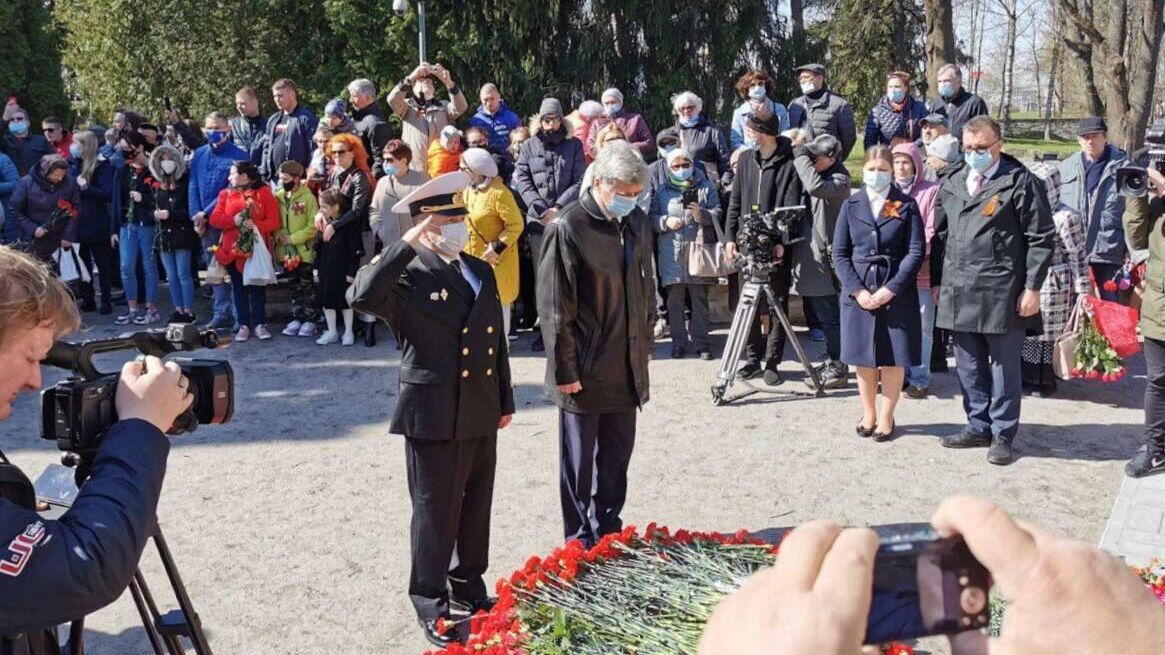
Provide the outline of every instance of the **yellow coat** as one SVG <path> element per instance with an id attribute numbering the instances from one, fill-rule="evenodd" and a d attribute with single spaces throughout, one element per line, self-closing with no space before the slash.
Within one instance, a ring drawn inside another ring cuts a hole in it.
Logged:
<path id="1" fill-rule="evenodd" d="M 519 262 L 517 241 L 524 227 L 524 220 L 511 192 L 499 178 L 495 177 L 484 190 L 477 190 L 471 186 L 464 192 L 463 197 L 468 213 L 466 217 L 469 239 L 465 252 L 481 259 L 490 243 L 499 243 L 505 246 L 494 269 L 499 295 L 503 305 L 513 304 L 519 292 Z"/>

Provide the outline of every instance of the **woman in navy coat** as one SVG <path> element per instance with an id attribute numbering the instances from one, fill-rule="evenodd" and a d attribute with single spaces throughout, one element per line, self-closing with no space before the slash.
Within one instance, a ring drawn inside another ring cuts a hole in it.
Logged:
<path id="1" fill-rule="evenodd" d="M 836 227 L 833 244 L 833 263 L 842 287 L 841 310 L 841 360 L 856 367 L 863 415 L 856 429 L 858 435 L 884 441 L 889 440 L 895 427 L 894 410 L 901 394 L 906 367 L 919 364 L 921 357 L 921 322 L 917 307 L 916 275 L 925 256 L 925 234 L 921 215 L 914 201 L 892 185 L 892 151 L 884 146 L 876 146 L 866 151 L 863 173 L 864 188 L 851 196 L 843 206 Z M 876 400 L 880 380 L 883 400 L 880 412 Z"/>

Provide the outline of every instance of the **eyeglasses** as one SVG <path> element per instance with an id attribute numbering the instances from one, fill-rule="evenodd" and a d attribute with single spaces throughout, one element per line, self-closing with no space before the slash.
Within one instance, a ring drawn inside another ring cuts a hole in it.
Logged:
<path id="1" fill-rule="evenodd" d="M 997 139 L 991 143 L 984 146 L 973 147 L 969 146 L 964 146 L 964 151 L 969 152 L 976 153 L 980 153 L 987 152 L 996 144 L 1000 142 L 1000 139 Z"/>

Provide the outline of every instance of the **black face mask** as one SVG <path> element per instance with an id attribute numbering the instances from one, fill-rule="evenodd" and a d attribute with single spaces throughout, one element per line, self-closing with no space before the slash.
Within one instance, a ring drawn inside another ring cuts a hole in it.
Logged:
<path id="1" fill-rule="evenodd" d="M 561 143 L 565 137 L 565 130 L 560 127 L 552 131 L 544 131 L 541 133 L 546 143 L 553 146 Z"/>
<path id="2" fill-rule="evenodd" d="M 285 191 L 289 193 L 295 188 L 296 184 L 294 181 L 288 181 L 282 183 L 282 187 Z"/>

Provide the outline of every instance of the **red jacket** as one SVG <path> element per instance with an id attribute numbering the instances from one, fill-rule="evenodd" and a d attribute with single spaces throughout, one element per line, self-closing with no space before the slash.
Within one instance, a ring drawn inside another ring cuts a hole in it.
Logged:
<path id="1" fill-rule="evenodd" d="M 241 272 L 249 254 L 235 252 L 234 245 L 240 233 L 240 227 L 235 225 L 235 217 L 246 209 L 248 199 L 252 202 L 251 219 L 262 235 L 269 251 L 273 252 L 273 233 L 281 228 L 282 222 L 278 203 L 268 187 L 264 185 L 256 189 L 244 191 L 228 188 L 220 192 L 209 221 L 211 226 L 222 231 L 219 246 L 215 253 L 216 260 L 224 266 L 234 263 L 237 270 Z"/>

